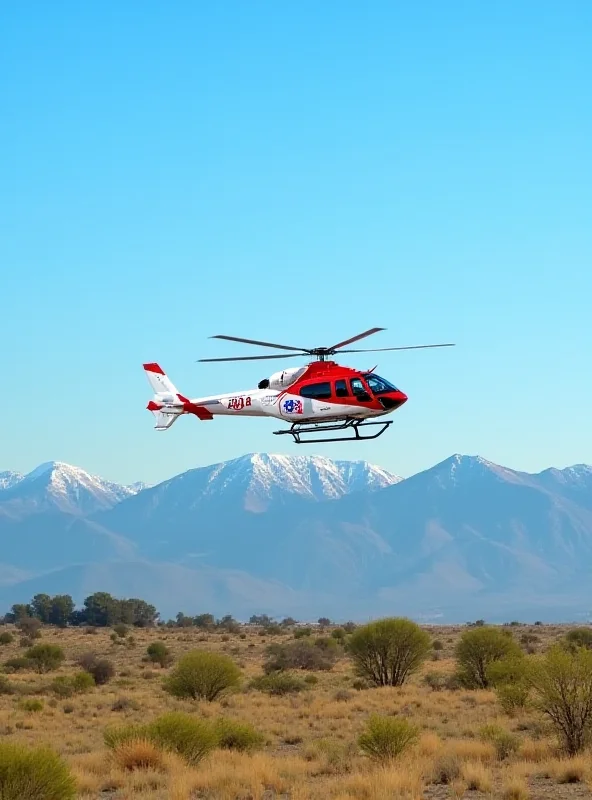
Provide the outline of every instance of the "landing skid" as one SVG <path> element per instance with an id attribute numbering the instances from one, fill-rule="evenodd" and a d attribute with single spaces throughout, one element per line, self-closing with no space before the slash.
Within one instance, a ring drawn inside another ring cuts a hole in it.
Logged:
<path id="1" fill-rule="evenodd" d="M 274 431 L 275 435 L 292 434 L 295 444 L 312 444 L 326 442 L 349 441 L 359 441 L 375 439 L 384 433 L 393 421 L 370 421 L 358 419 L 347 419 L 343 422 L 331 424 L 321 422 L 308 424 L 294 422 L 289 429 Z M 326 431 L 353 431 L 354 436 L 338 436 L 326 438 L 301 439 L 301 435 L 321 433 Z M 370 426 L 381 426 L 377 433 L 365 435 L 361 434 L 359 429 Z"/>

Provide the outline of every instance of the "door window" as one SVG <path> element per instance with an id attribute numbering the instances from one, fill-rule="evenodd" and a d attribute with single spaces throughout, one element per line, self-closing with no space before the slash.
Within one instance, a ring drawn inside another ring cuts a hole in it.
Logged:
<path id="1" fill-rule="evenodd" d="M 336 380 L 335 383 L 335 393 L 336 397 L 348 397 L 349 393 L 346 380 Z"/>
<path id="2" fill-rule="evenodd" d="M 300 390 L 300 396 L 319 400 L 330 399 L 332 395 L 330 382 L 323 382 L 303 386 Z"/>

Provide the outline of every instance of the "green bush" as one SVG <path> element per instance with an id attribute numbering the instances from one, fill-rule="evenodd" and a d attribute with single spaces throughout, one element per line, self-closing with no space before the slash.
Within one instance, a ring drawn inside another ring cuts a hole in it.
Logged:
<path id="1" fill-rule="evenodd" d="M 78 693 L 82 693 L 91 690 L 95 685 L 94 678 L 88 672 L 82 671 L 70 676 L 60 676 L 54 679 L 51 684 L 51 689 L 59 698 L 68 698 Z"/>
<path id="2" fill-rule="evenodd" d="M 85 671 L 81 671 L 74 674 L 71 678 L 72 685 L 76 693 L 86 692 L 95 687 L 95 680 L 92 674 Z"/>
<path id="3" fill-rule="evenodd" d="M 24 698 L 19 701 L 19 708 L 24 711 L 29 712 L 36 713 L 42 711 L 44 706 L 43 701 L 38 699 L 30 698 Z"/>
<path id="4" fill-rule="evenodd" d="M 175 752 L 189 763 L 195 765 L 217 746 L 218 739 L 215 729 L 208 721 L 178 712 L 172 712 L 163 715 L 154 720 L 148 727 L 150 737 L 164 748 Z"/>
<path id="5" fill-rule="evenodd" d="M 163 642 L 158 641 L 150 644 L 147 649 L 147 654 L 148 658 L 152 663 L 156 663 L 164 668 L 172 663 L 172 656 L 168 648 Z"/>
<path id="6" fill-rule="evenodd" d="M 494 745 L 498 759 L 503 760 L 518 752 L 520 745 L 520 738 L 515 734 L 495 724 L 490 724 L 482 727 L 479 732 L 480 737 L 483 741 L 488 742 Z"/>
<path id="7" fill-rule="evenodd" d="M 31 669 L 32 665 L 31 661 L 25 657 L 15 657 L 4 662 L 4 671 L 7 673 L 11 673 Z"/>
<path id="8" fill-rule="evenodd" d="M 209 701 L 214 701 L 225 693 L 237 687 L 240 683 L 241 673 L 234 661 L 224 654 L 195 650 L 182 656 L 169 677 L 164 681 L 164 689 L 174 696 L 180 698 L 203 699 Z"/>
<path id="9" fill-rule="evenodd" d="M 33 667 L 37 672 L 42 673 L 48 672 L 57 669 L 65 659 L 64 651 L 60 646 L 48 643 L 37 645 L 29 649 L 24 656 L 31 662 Z"/>
<path id="10" fill-rule="evenodd" d="M 0 695 L 8 695 L 13 694 L 15 690 L 13 686 L 9 680 L 5 676 L 0 674 Z"/>
<path id="11" fill-rule="evenodd" d="M 505 713 L 512 715 L 518 710 L 522 709 L 527 705 L 530 692 L 530 686 L 527 679 L 528 661 L 521 653 L 516 654 L 491 662 L 486 669 L 486 677 L 488 682 L 495 690 L 500 704 Z"/>
<path id="12" fill-rule="evenodd" d="M 266 675 L 258 676 L 251 681 L 250 686 L 252 688 L 270 695 L 282 696 L 283 695 L 299 693 L 307 688 L 307 682 L 296 676 L 286 672 L 276 672 Z"/>
<path id="13" fill-rule="evenodd" d="M 487 676 L 487 672 L 493 662 L 510 657 L 520 657 L 522 653 L 520 648 L 509 632 L 492 627 L 484 625 L 464 631 L 456 647 L 456 655 L 459 679 L 466 688 L 488 688 L 490 684 Z"/>
<path id="14" fill-rule="evenodd" d="M 305 638 L 311 636 L 312 632 L 312 627 L 301 627 L 303 628 L 298 628 L 294 631 L 293 635 L 294 639 L 300 639 Z"/>
<path id="15" fill-rule="evenodd" d="M 121 638 L 125 638 L 128 632 L 128 628 L 125 624 L 116 624 L 113 628 L 114 634 L 115 632 L 116 637 Z"/>
<path id="16" fill-rule="evenodd" d="M 349 652 L 354 662 L 357 675 L 367 680 L 376 686 L 401 686 L 414 673 L 418 670 L 429 654 L 431 647 L 430 636 L 415 623 L 405 618 L 386 618 L 357 628 L 351 636 L 348 647 Z"/>
<path id="17" fill-rule="evenodd" d="M 0 634 L 0 645 L 6 645 L 10 644 L 14 641 L 14 637 L 12 633 L 5 631 Z"/>
<path id="18" fill-rule="evenodd" d="M 496 687 L 497 698 L 503 711 L 510 716 L 513 716 L 516 712 L 525 708 L 528 704 L 530 691 L 530 687 L 523 682 L 513 684 L 506 684 Z"/>
<path id="19" fill-rule="evenodd" d="M 218 738 L 218 747 L 225 749 L 231 749 L 246 752 L 251 752 L 261 747 L 265 741 L 265 737 L 259 732 L 249 723 L 223 718 L 216 720 L 215 727 L 216 734 Z"/>
<path id="20" fill-rule="evenodd" d="M 32 749 L 16 743 L 2 742 L 0 746 L 0 799 L 5 800 L 74 800 L 76 796 L 76 783 L 67 766 L 57 754 L 47 748 L 36 748 Z"/>
<path id="21" fill-rule="evenodd" d="M 568 632 L 565 637 L 565 643 L 568 648 L 573 651 L 578 647 L 583 647 L 592 650 L 592 628 L 586 627 L 579 627 Z"/>
<path id="22" fill-rule="evenodd" d="M 592 651 L 584 648 L 576 648 L 575 652 L 571 652 L 556 644 L 545 656 L 534 659 L 529 663 L 528 680 L 536 695 L 536 704 L 541 712 L 548 718 L 555 729 L 568 755 L 572 756 L 583 750 L 592 737 Z"/>
<path id="23" fill-rule="evenodd" d="M 358 743 L 363 752 L 371 758 L 377 761 L 387 761 L 396 758 L 419 739 L 419 730 L 405 719 L 388 716 L 372 715 L 368 721 L 364 732 L 359 736 Z"/>
<path id="24" fill-rule="evenodd" d="M 162 715 L 146 725 L 127 725 L 106 730 L 104 734 L 104 740 L 107 747 L 114 749 L 126 742 L 138 740 L 148 740 L 168 751 L 176 753 L 188 763 L 194 765 L 198 763 L 219 744 L 219 736 L 215 728 L 210 722 L 179 712 L 172 712 Z"/>

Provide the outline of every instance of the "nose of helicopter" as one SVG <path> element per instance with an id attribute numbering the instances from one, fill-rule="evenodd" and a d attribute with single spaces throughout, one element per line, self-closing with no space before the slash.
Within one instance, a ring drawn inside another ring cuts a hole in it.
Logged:
<path id="1" fill-rule="evenodd" d="M 408 399 L 407 395 L 398 389 L 395 391 L 391 392 L 387 395 L 380 396 L 380 402 L 384 409 L 390 411 L 394 411 L 403 405 Z"/>

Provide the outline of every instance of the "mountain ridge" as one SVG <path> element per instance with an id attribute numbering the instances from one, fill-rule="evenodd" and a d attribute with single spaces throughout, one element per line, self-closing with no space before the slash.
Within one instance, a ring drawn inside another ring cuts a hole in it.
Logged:
<path id="1" fill-rule="evenodd" d="M 221 613 L 271 613 L 275 607 L 289 613 L 340 613 L 353 619 L 356 614 L 391 613 L 464 615 L 467 606 L 483 615 L 496 606 L 517 617 L 521 610 L 557 606 L 564 613 L 585 613 L 588 600 L 592 551 L 592 467 L 583 464 L 531 473 L 510 469 L 479 456 L 455 454 L 429 468 L 404 479 L 365 461 L 342 461 L 313 456 L 250 453 L 236 459 L 186 471 L 151 487 L 114 489 L 114 483 L 82 475 L 78 493 L 72 483 L 79 469 L 49 461 L 0 492 L 0 537 L 9 537 L 0 575 L 0 602 L 6 603 L 26 588 L 46 584 L 68 593 L 68 586 L 88 587 L 102 575 L 112 574 L 108 584 L 126 595 L 128 586 L 145 587 L 147 601 L 157 597 L 165 603 L 164 613 L 177 613 L 176 600 L 194 600 L 197 612 L 210 597 Z M 68 503 L 44 505 L 37 491 L 44 486 L 51 496 L 55 481 L 46 480 L 57 471 L 67 486 Z M 21 487 L 25 512 L 14 501 Z M 74 501 L 81 493 L 85 507 L 76 508 Z"/>

